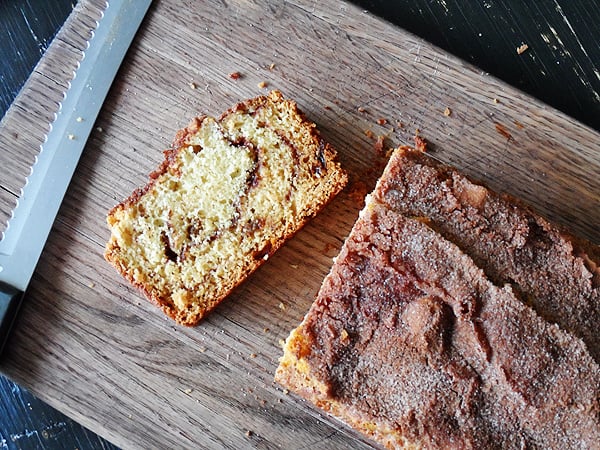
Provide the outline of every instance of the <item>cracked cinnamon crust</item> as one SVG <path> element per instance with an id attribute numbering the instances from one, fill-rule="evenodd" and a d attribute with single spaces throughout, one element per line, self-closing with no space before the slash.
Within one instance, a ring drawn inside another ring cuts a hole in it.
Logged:
<path id="1" fill-rule="evenodd" d="M 339 164 L 335 150 L 321 139 L 315 124 L 309 121 L 292 100 L 285 99 L 279 91 L 273 91 L 267 96 L 261 96 L 239 103 L 217 119 L 206 116 L 195 118 L 186 129 L 179 131 L 161 166 L 151 174 L 147 185 L 135 191 L 130 197 L 110 210 L 107 220 L 111 233 L 104 257 L 131 283 L 140 289 L 169 316 L 182 325 L 195 325 L 238 285 L 331 200 L 346 184 L 347 176 Z"/>
<path id="2" fill-rule="evenodd" d="M 455 243 L 481 267 L 489 278 L 497 285 L 510 284 L 521 299 L 534 308 L 540 316 L 582 339 L 595 360 L 600 363 L 600 333 L 596 330 L 600 319 L 600 248 L 594 244 L 575 237 L 543 218 L 519 200 L 504 194 L 499 194 L 468 178 L 452 167 L 439 163 L 420 151 L 402 147 L 393 154 L 375 193 L 378 201 L 406 216 L 426 217 L 430 226 L 447 239 Z"/>
<path id="3" fill-rule="evenodd" d="M 400 149 L 392 159 L 357 221 L 304 320 L 288 337 L 275 378 L 279 383 L 388 448 L 520 449 L 525 448 L 597 448 L 600 441 L 600 368 L 583 340 L 548 320 L 519 298 L 510 284 L 495 285 L 481 267 L 457 245 L 444 237 L 426 215 L 406 216 L 385 202 L 388 183 L 394 181 L 398 171 L 390 170 L 403 163 Z M 412 183 L 413 190 L 425 189 Z"/>

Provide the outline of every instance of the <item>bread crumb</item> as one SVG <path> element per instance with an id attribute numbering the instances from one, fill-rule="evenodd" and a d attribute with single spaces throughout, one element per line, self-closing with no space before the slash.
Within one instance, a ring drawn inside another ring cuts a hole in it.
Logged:
<path id="1" fill-rule="evenodd" d="M 258 87 L 261 89 L 262 89 L 266 88 L 268 84 L 264 81 L 262 81 L 258 83 Z"/>
<path id="2" fill-rule="evenodd" d="M 286 307 L 284 303 L 282 302 L 280 302 L 278 306 L 280 310 L 281 309 L 283 312 L 286 308 Z"/>
<path id="3" fill-rule="evenodd" d="M 388 123 L 387 119 L 383 118 L 379 118 L 377 121 L 378 124 L 381 125 L 386 125 Z"/>
<path id="4" fill-rule="evenodd" d="M 518 55 L 520 55 L 524 53 L 524 52 L 528 50 L 528 48 L 529 48 L 527 44 L 523 43 L 516 49 Z"/>
<path id="5" fill-rule="evenodd" d="M 190 388 L 188 388 L 184 390 L 184 393 L 189 395 L 190 394 L 194 391 Z"/>
<path id="6" fill-rule="evenodd" d="M 263 332 L 266 333 L 267 333 L 271 330 L 267 327 L 265 327 L 264 329 L 263 327 Z"/>
<path id="7" fill-rule="evenodd" d="M 245 435 L 248 437 L 254 436 L 252 435 L 254 434 L 253 431 L 249 430 L 246 430 Z"/>
<path id="8" fill-rule="evenodd" d="M 283 392 L 286 396 L 287 395 L 289 394 L 289 390 L 288 389 L 284 389 Z"/>
<path id="9" fill-rule="evenodd" d="M 257 354 L 256 353 L 252 353 L 249 355 L 251 359 L 252 357 L 253 359 L 257 357 Z"/>
<path id="10" fill-rule="evenodd" d="M 379 135 L 374 145 L 374 149 L 378 154 L 382 155 L 384 154 L 385 136 L 381 135 Z"/>
<path id="11" fill-rule="evenodd" d="M 511 134 L 505 126 L 499 123 L 495 123 L 495 127 L 497 132 L 503 136 L 508 140 L 510 140 L 512 139 L 512 135 Z"/>
<path id="12" fill-rule="evenodd" d="M 237 80 L 241 78 L 241 76 L 240 72 L 236 72 L 238 71 L 234 72 L 233 72 L 228 75 L 230 79 Z"/>
<path id="13" fill-rule="evenodd" d="M 74 134 L 68 134 L 68 139 L 71 140 L 75 140 L 75 138 L 76 138 Z"/>
<path id="14" fill-rule="evenodd" d="M 273 70 L 275 67 L 275 63 L 272 63 L 271 65 L 270 63 L 269 70 Z"/>
<path id="15" fill-rule="evenodd" d="M 190 88 L 195 90 L 197 88 L 197 84 L 195 82 L 191 82 L 190 84 Z"/>
<path id="16" fill-rule="evenodd" d="M 95 283 L 94 282 L 90 282 L 89 285 L 90 288 L 94 288 L 95 287 Z"/>
<path id="17" fill-rule="evenodd" d="M 102 127 L 98 127 L 95 129 L 99 132 L 103 132 L 103 128 Z"/>
<path id="18" fill-rule="evenodd" d="M 341 340 L 344 342 L 348 341 L 349 335 L 346 329 L 342 329 L 341 336 Z"/>
<path id="19" fill-rule="evenodd" d="M 338 248 L 333 244 L 329 243 L 325 243 L 325 244 L 322 251 L 323 254 L 326 254 L 332 251 L 332 250 L 336 250 Z"/>
<path id="20" fill-rule="evenodd" d="M 399 128 L 403 128 L 404 126 L 404 125 L 400 120 L 399 122 L 398 120 L 397 125 Z"/>
<path id="21" fill-rule="evenodd" d="M 374 136 L 374 134 L 372 130 L 367 129 L 364 133 L 368 138 L 372 139 Z"/>
<path id="22" fill-rule="evenodd" d="M 365 113 L 366 111 L 367 110 L 363 107 L 358 107 L 358 112 L 361 113 Z"/>
<path id="23" fill-rule="evenodd" d="M 417 135 L 414 139 L 415 141 L 415 149 L 422 152 L 426 152 L 427 150 L 427 143 L 424 139 Z"/>
<path id="24" fill-rule="evenodd" d="M 285 345 L 285 341 L 283 339 L 279 339 L 278 344 L 279 342 L 280 347 L 282 347 L 282 349 Z"/>
<path id="25" fill-rule="evenodd" d="M 367 185 L 362 181 L 357 181 L 352 184 L 349 190 L 348 196 L 357 204 L 361 206 L 364 201 L 364 199 L 368 192 Z"/>
<path id="26" fill-rule="evenodd" d="M 200 347 L 199 349 L 200 353 L 204 353 L 206 352 L 206 348 L 204 347 Z"/>
<path id="27" fill-rule="evenodd" d="M 449 107 L 446 107 L 444 111 L 444 115 L 448 117 L 450 116 L 452 112 L 451 111 Z"/>
<path id="28" fill-rule="evenodd" d="M 290 264 L 290 268 L 291 266 L 293 269 L 297 269 L 300 267 L 296 264 Z"/>
<path id="29" fill-rule="evenodd" d="M 78 117 L 77 116 L 76 121 L 80 123 L 83 122 L 83 118 L 82 117 Z"/>
<path id="30" fill-rule="evenodd" d="M 493 103 L 495 104 L 499 104 L 500 102 L 498 98 L 493 98 Z"/>

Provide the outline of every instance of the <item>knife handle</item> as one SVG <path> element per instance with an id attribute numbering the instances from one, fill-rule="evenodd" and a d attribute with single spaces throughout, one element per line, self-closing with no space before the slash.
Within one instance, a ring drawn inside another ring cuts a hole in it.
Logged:
<path id="1" fill-rule="evenodd" d="M 16 317 L 25 293 L 5 283 L 0 282 L 0 355 L 1 355 L 13 324 Z"/>

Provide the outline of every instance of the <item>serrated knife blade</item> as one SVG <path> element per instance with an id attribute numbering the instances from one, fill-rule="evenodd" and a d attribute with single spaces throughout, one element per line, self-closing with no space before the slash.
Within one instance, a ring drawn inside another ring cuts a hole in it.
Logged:
<path id="1" fill-rule="evenodd" d="M 150 5 L 153 0 L 110 0 L 90 40 L 58 111 L 34 164 L 11 217 L 0 241 L 0 350 L 1 354 L 19 308 L 82 152 L 110 87 L 128 49 Z"/>

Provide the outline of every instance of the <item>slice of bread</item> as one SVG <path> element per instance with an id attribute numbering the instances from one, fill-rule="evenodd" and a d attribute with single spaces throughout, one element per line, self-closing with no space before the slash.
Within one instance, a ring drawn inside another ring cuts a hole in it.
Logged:
<path id="1" fill-rule="evenodd" d="M 166 151 L 164 163 L 150 175 L 149 183 L 109 211 L 107 219 L 111 234 L 104 256 L 127 280 L 140 289 L 168 315 L 182 325 L 195 325 L 225 297 L 313 216 L 345 186 L 348 178 L 337 161 L 335 150 L 321 139 L 314 123 L 307 120 L 294 101 L 284 98 L 278 90 L 267 95 L 241 102 L 223 114 L 219 120 L 206 116 L 197 118 L 185 129 L 178 132 L 171 149 Z"/>

